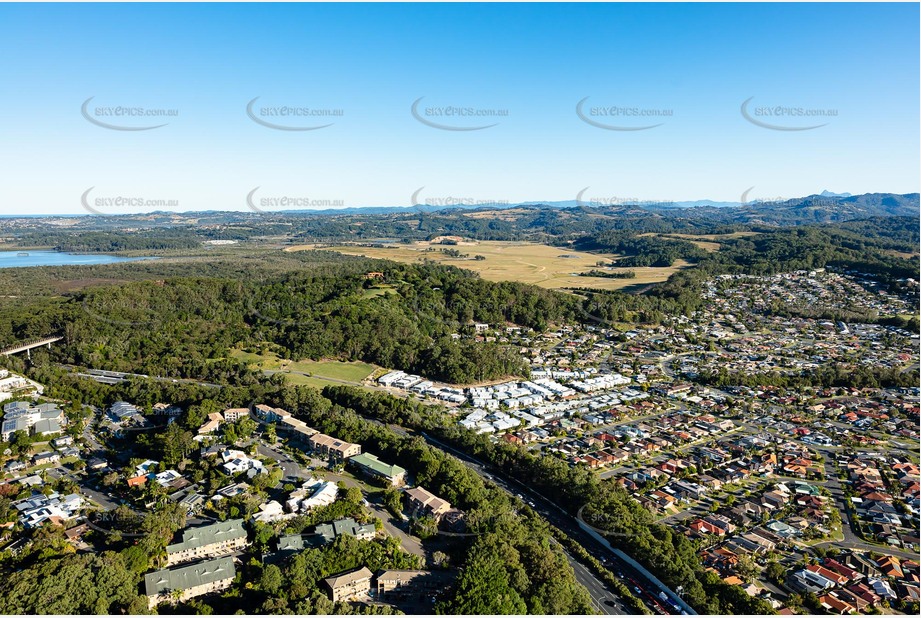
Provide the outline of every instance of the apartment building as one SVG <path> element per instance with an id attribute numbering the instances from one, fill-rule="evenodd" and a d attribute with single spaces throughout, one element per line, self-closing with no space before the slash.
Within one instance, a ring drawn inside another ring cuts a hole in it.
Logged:
<path id="1" fill-rule="evenodd" d="M 310 436 L 309 442 L 313 451 L 319 455 L 338 461 L 342 461 L 361 453 L 361 446 L 358 444 L 354 444 L 320 433 Z"/>
<path id="2" fill-rule="evenodd" d="M 408 505 L 408 509 L 412 515 L 417 517 L 430 516 L 438 520 L 451 509 L 451 504 L 421 487 L 414 487 L 405 491 Z"/>
<path id="3" fill-rule="evenodd" d="M 153 609 L 163 602 L 177 600 L 176 593 L 180 602 L 206 594 L 226 589 L 230 587 L 235 576 L 235 566 L 231 557 L 225 557 L 171 570 L 166 569 L 147 574 L 144 579 L 145 593 L 148 598 L 149 609 Z"/>
<path id="4" fill-rule="evenodd" d="M 206 558 L 213 558 L 235 552 L 247 545 L 247 535 L 242 526 L 243 519 L 233 519 L 202 527 L 183 529 L 181 542 L 173 544 L 167 546 L 167 567 L 189 561 Z"/>
<path id="5" fill-rule="evenodd" d="M 323 583 L 328 590 L 330 598 L 333 602 L 354 600 L 366 598 L 370 595 L 371 587 L 372 572 L 366 567 L 361 568 L 345 572 L 329 578 L 324 579 Z"/>
<path id="6" fill-rule="evenodd" d="M 402 486 L 405 482 L 406 470 L 398 465 L 393 465 L 384 463 L 375 456 L 371 454 L 359 454 L 352 457 L 349 461 L 350 465 L 358 469 L 365 474 L 383 481 L 392 486 Z"/>

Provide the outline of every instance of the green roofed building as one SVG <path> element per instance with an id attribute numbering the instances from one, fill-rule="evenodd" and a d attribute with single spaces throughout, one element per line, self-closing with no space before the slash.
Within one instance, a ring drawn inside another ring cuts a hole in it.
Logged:
<path id="1" fill-rule="evenodd" d="M 165 601 L 183 601 L 230 587 L 235 576 L 235 566 L 231 557 L 224 557 L 171 570 L 167 569 L 147 574 L 144 579 L 145 589 L 150 610 Z"/>
<path id="2" fill-rule="evenodd" d="M 277 544 L 277 548 L 278 552 L 297 552 L 303 550 L 305 546 L 303 535 L 297 534 L 280 537 Z"/>
<path id="3" fill-rule="evenodd" d="M 405 482 L 406 470 L 400 466 L 387 464 L 381 461 L 375 456 L 371 454 L 364 453 L 351 457 L 348 461 L 350 465 L 357 468 L 361 471 L 370 476 L 383 480 L 392 486 L 402 486 Z"/>
<path id="4" fill-rule="evenodd" d="M 373 539 L 377 533 L 373 523 L 365 524 L 358 524 L 352 517 L 336 520 L 330 523 L 320 524 L 315 527 L 315 534 L 322 538 L 327 543 L 332 542 L 337 536 L 346 535 L 352 536 L 360 540 L 366 540 Z"/>
<path id="5" fill-rule="evenodd" d="M 207 526 L 191 528 L 182 531 L 182 542 L 173 544 L 167 546 L 167 566 L 171 566 L 185 562 L 206 558 L 213 558 L 235 552 L 247 545 L 247 534 L 242 525 L 243 519 L 232 519 Z"/>
<path id="6" fill-rule="evenodd" d="M 296 534 L 279 537 L 277 547 L 278 553 L 289 554 L 301 551 L 308 547 L 313 548 L 322 546 L 332 542 L 339 536 L 345 535 L 352 536 L 360 540 L 369 540 L 374 538 L 377 533 L 374 523 L 364 524 L 359 524 L 351 517 L 317 525 L 313 534 L 306 535 Z"/>

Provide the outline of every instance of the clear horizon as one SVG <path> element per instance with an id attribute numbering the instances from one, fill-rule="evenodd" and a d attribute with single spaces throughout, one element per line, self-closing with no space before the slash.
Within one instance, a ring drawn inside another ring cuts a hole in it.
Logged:
<path id="1" fill-rule="evenodd" d="M 0 4 L 2 73 L 9 92 L 2 102 L 0 163 L 5 171 L 0 215 L 123 214 L 157 211 L 313 210 L 487 202 L 631 201 L 636 200 L 732 202 L 787 199 L 820 193 L 918 193 L 920 185 L 918 4 L 558 4 L 54 5 Z"/>

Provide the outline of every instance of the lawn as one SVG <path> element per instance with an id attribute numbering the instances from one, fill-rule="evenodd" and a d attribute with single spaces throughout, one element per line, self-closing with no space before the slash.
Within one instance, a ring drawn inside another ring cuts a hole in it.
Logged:
<path id="1" fill-rule="evenodd" d="M 391 285 L 377 285 L 371 288 L 362 291 L 362 298 L 366 299 L 379 297 L 397 293 Z"/>
<path id="2" fill-rule="evenodd" d="M 284 361 L 273 352 L 268 352 L 264 354 L 259 354 L 251 352 L 247 352 L 242 350 L 233 350 L 230 355 L 234 359 L 241 361 L 255 368 L 262 369 L 279 369 Z"/>
<path id="3" fill-rule="evenodd" d="M 355 382 L 359 382 L 365 379 L 377 368 L 373 365 L 360 362 L 346 362 L 330 360 L 326 361 L 289 361 L 283 368 L 289 371 L 307 373 L 315 377 L 321 377 Z"/>
<path id="4" fill-rule="evenodd" d="M 279 372 L 287 375 L 287 379 L 293 383 L 320 387 L 344 381 L 358 383 L 370 376 L 377 368 L 373 365 L 360 362 L 346 362 L 334 360 L 313 361 L 309 360 L 294 361 L 281 358 L 273 352 L 268 352 L 261 354 L 239 350 L 232 350 L 231 357 L 244 362 L 253 368 L 265 371 Z"/>
<path id="5" fill-rule="evenodd" d="M 356 245 L 343 245 L 324 248 L 351 255 L 359 255 L 405 263 L 420 263 L 426 259 L 478 272 L 484 279 L 495 281 L 517 281 L 554 289 L 580 287 L 611 290 L 643 286 L 664 281 L 677 270 L 691 266 L 685 262 L 677 262 L 671 267 L 651 267 L 631 268 L 637 275 L 632 279 L 617 279 L 580 276 L 576 274 L 594 269 L 598 261 L 616 261 L 619 256 L 613 254 L 593 253 L 534 243 L 521 243 L 498 241 L 466 241 L 453 246 L 434 245 L 428 242 L 416 242 L 385 247 L 367 247 Z M 454 249 L 469 257 L 456 259 L 441 252 L 441 248 Z M 285 251 L 312 250 L 315 245 L 299 245 Z M 484 256 L 483 260 L 474 260 L 477 255 Z"/>
<path id="6" fill-rule="evenodd" d="M 309 386 L 320 389 L 328 385 L 338 385 L 340 383 L 322 379 L 322 378 L 309 377 L 300 374 L 286 373 L 285 376 L 285 380 L 289 383 L 295 385 Z"/>

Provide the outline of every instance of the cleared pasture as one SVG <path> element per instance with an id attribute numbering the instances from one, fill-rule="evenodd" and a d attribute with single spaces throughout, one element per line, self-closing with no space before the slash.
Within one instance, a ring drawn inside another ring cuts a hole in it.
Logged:
<path id="1" fill-rule="evenodd" d="M 612 254 L 592 253 L 536 243 L 520 243 L 501 241 L 473 241 L 451 246 L 419 242 L 382 247 L 372 247 L 353 245 L 324 246 L 325 249 L 352 255 L 391 260 L 404 263 L 420 263 L 426 260 L 452 265 L 477 272 L 485 279 L 493 281 L 517 281 L 554 289 L 579 287 L 612 290 L 635 287 L 664 281 L 675 272 L 691 265 L 680 261 L 669 267 L 647 267 L 631 268 L 637 275 L 632 279 L 617 279 L 581 276 L 576 274 L 597 268 L 597 261 L 616 262 L 620 256 Z M 468 256 L 464 258 L 451 257 L 442 252 L 442 248 L 456 250 Z M 285 250 L 292 251 L 314 249 L 317 245 L 299 245 Z M 482 260 L 473 259 L 477 255 L 484 256 Z"/>

